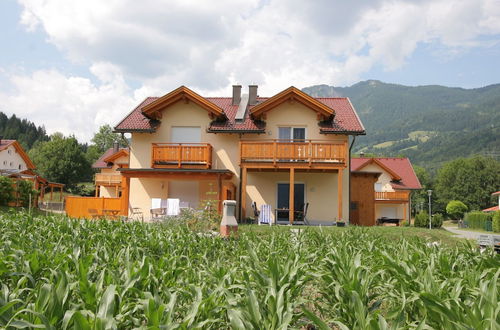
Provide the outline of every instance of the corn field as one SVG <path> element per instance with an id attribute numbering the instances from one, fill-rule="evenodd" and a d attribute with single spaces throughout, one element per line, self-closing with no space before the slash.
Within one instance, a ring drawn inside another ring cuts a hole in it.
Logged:
<path id="1" fill-rule="evenodd" d="M 437 246 L 417 237 L 390 239 L 367 228 L 346 228 L 340 231 L 304 229 L 299 232 L 270 229 L 265 235 L 242 231 L 237 239 L 226 240 L 201 233 L 194 233 L 185 226 L 104 221 L 81 221 L 52 216 L 32 217 L 23 213 L 0 214 L 0 328 L 91 329 L 129 329 L 133 328 L 166 329 L 389 329 L 500 329 L 499 277 L 500 273 L 500 257 L 490 251 L 480 253 L 470 242 L 453 246 Z"/>

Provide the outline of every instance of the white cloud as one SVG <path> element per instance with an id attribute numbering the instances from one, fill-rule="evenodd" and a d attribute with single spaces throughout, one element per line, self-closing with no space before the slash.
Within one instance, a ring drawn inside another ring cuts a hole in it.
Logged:
<path id="1" fill-rule="evenodd" d="M 398 70 L 420 44 L 436 45 L 440 53 L 456 54 L 473 47 L 487 47 L 498 40 L 500 32 L 500 0 L 420 0 L 303 1 L 299 0 L 224 0 L 215 2 L 191 0 L 164 1 L 156 0 L 83 0 L 79 1 L 57 0 L 18 0 L 23 9 L 20 21 L 28 30 L 41 29 L 47 34 L 47 39 L 74 62 L 88 66 L 99 82 L 95 84 L 87 79 L 64 75 L 54 70 L 36 72 L 28 75 L 10 75 L 11 82 L 18 90 L 18 94 L 0 94 L 14 110 L 30 114 L 28 108 L 51 114 L 58 108 L 80 120 L 63 124 L 65 132 L 77 132 L 83 136 L 89 136 L 89 130 L 104 121 L 102 110 L 107 118 L 118 119 L 129 111 L 137 101 L 148 95 L 161 95 L 183 84 L 207 95 L 230 94 L 229 84 L 259 84 L 260 95 L 269 95 L 292 85 L 299 87 L 322 83 L 341 85 L 354 83 L 375 66 L 381 65 L 387 70 Z M 128 81 L 141 82 L 135 91 L 127 86 Z"/>
<path id="2" fill-rule="evenodd" d="M 130 109 L 141 100 L 132 96 L 131 92 L 125 83 L 122 76 L 113 71 L 113 67 L 105 64 L 101 64 L 92 66 L 92 70 L 97 76 L 102 78 L 101 83 L 98 87 L 88 79 L 79 77 L 66 76 L 54 70 L 45 70 L 37 71 L 30 75 L 14 74 L 8 77 L 13 86 L 14 91 L 7 94 L 0 92 L 0 98 L 2 102 L 2 111 L 8 114 L 13 114 L 39 124 L 43 123 L 48 133 L 61 132 L 66 135 L 74 134 L 80 141 L 89 141 L 98 127 L 104 124 L 114 125 L 123 117 L 125 109 Z"/>

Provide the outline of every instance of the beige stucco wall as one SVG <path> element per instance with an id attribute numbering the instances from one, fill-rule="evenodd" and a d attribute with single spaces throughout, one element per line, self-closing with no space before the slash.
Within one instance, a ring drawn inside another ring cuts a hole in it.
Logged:
<path id="1" fill-rule="evenodd" d="M 377 181 L 377 183 L 381 183 L 382 185 L 382 191 L 385 192 L 394 192 L 394 190 L 391 185 L 390 182 L 392 181 L 392 177 L 383 169 L 382 168 L 375 164 L 370 164 L 362 168 L 363 173 L 364 172 L 373 172 L 382 173 L 379 177 Z"/>
<path id="2" fill-rule="evenodd" d="M 105 186 L 100 186 L 99 191 L 99 197 L 118 197 L 116 194 L 116 189 L 115 187 Z"/>
<path id="3" fill-rule="evenodd" d="M 377 219 L 381 218 L 383 214 L 383 210 L 381 209 L 388 207 L 395 208 L 396 210 L 396 218 L 408 220 L 409 218 L 409 213 L 410 211 L 407 203 L 375 203 L 375 219 Z"/>
<path id="4" fill-rule="evenodd" d="M 316 223 L 329 224 L 338 219 L 338 206 L 337 183 L 338 175 L 335 173 L 295 173 L 295 183 L 301 183 L 305 184 L 305 201 L 309 203 L 309 207 L 307 217 L 311 223 Z M 259 210 L 262 204 L 268 204 L 272 206 L 274 220 L 274 211 L 277 206 L 277 183 L 289 183 L 289 173 L 279 172 L 248 172 L 247 197 L 247 215 L 252 216 L 251 204 L 255 201 Z M 343 195 L 343 218 L 347 218 L 348 195 Z"/>
<path id="5" fill-rule="evenodd" d="M 171 198 L 179 198 L 181 202 L 185 201 L 190 202 L 189 207 L 198 208 L 203 206 L 207 200 L 218 200 L 217 187 L 216 181 L 210 180 L 201 180 L 197 181 L 185 180 L 169 180 L 165 178 L 130 178 L 130 189 L 129 208 L 140 208 L 142 211 L 146 220 L 150 220 L 151 198 L 158 198 L 164 199 Z M 184 191 L 175 190 L 171 187 L 177 187 L 184 182 L 188 185 L 197 184 L 197 196 L 186 196 Z M 198 204 L 192 204 L 194 199 Z"/>
<path id="6" fill-rule="evenodd" d="M 0 152 L 0 169 L 15 169 L 26 170 L 27 168 L 25 161 L 23 159 L 17 151 L 15 147 L 11 145 L 10 146 Z M 21 168 L 19 168 L 19 165 L 21 165 Z"/>

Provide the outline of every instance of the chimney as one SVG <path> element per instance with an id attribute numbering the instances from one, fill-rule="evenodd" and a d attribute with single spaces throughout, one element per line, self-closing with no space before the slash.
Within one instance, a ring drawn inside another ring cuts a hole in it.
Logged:
<path id="1" fill-rule="evenodd" d="M 232 105 L 239 105 L 241 100 L 241 90 L 242 86 L 240 85 L 233 85 L 232 98 Z"/>
<path id="2" fill-rule="evenodd" d="M 257 92 L 258 86 L 256 85 L 249 85 L 249 105 L 253 105 L 257 104 Z"/>
<path id="3" fill-rule="evenodd" d="M 117 141 L 116 140 L 113 144 L 113 152 L 116 153 L 119 151 L 119 142 Z"/>

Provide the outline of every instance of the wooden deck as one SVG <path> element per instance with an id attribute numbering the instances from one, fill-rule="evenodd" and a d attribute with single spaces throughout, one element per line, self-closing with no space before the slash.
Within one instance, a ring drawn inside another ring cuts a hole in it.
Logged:
<path id="1" fill-rule="evenodd" d="M 120 174 L 107 174 L 97 173 L 99 174 L 95 174 L 95 185 L 120 185 L 122 180 L 122 178 Z"/>
<path id="2" fill-rule="evenodd" d="M 299 168 L 327 168 L 343 166 L 346 164 L 347 154 L 347 144 L 316 140 L 306 140 L 302 142 L 293 142 L 281 140 L 261 140 L 257 141 L 240 141 L 240 161 L 242 166 L 250 167 L 255 166 L 263 167 L 288 168 L 292 167 Z"/>
<path id="3" fill-rule="evenodd" d="M 375 200 L 378 201 L 408 201 L 409 197 L 409 192 L 407 191 L 396 191 L 392 192 L 375 192 Z"/>
<path id="4" fill-rule="evenodd" d="M 152 168 L 201 168 L 210 169 L 212 165 L 212 145 L 205 143 L 193 143 L 189 144 L 177 143 L 152 143 Z"/>

